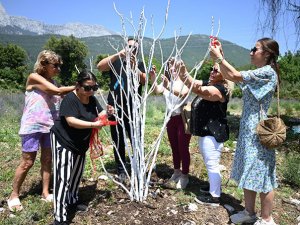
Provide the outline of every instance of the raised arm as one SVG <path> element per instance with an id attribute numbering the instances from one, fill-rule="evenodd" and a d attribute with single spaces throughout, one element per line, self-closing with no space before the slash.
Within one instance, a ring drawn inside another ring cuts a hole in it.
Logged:
<path id="1" fill-rule="evenodd" d="M 156 67 L 157 66 L 153 65 L 151 71 L 149 72 L 151 84 L 153 84 L 154 89 L 154 93 L 156 94 L 160 94 L 163 93 L 164 90 L 163 83 L 158 84 L 156 79 L 156 81 L 155 82 L 156 76 Z"/>
<path id="2" fill-rule="evenodd" d="M 213 86 L 203 86 L 203 81 L 201 80 L 195 80 L 194 79 L 188 72 L 183 62 L 181 61 L 182 62 L 177 62 L 176 69 L 178 72 L 179 70 L 179 76 L 182 81 L 186 83 L 185 84 L 188 88 L 192 88 L 192 92 L 193 92 L 202 98 L 209 101 L 221 101 L 221 102 L 225 101 L 225 98 L 217 88 Z M 194 84 L 193 83 L 194 80 Z"/>
<path id="3" fill-rule="evenodd" d="M 125 57 L 125 51 L 124 49 L 122 50 L 121 51 L 117 53 L 112 55 L 105 58 L 100 61 L 99 62 L 97 65 L 98 70 L 102 72 L 104 71 L 108 71 L 111 70 L 110 65 L 112 63 L 116 61 L 117 59 Z"/>
<path id="4" fill-rule="evenodd" d="M 189 75 L 189 74 L 183 61 L 181 61 L 176 63 L 176 71 L 178 71 L 179 78 L 182 80 L 187 87 L 188 89 L 192 88 L 192 92 L 196 93 L 197 95 L 198 90 L 202 87 L 203 83 L 203 81 L 201 80 L 197 80 L 193 79 L 193 77 Z M 194 80 L 194 84 L 193 82 Z"/>
<path id="5" fill-rule="evenodd" d="M 192 88 L 192 91 L 199 96 L 204 99 L 210 101 L 221 101 L 221 102 L 225 101 L 225 98 L 217 88 L 213 86 L 201 86 L 203 85 L 203 81 L 201 80 L 195 80 L 194 84 Z M 193 78 L 187 73 L 184 74 L 179 77 L 183 80 L 186 80 L 185 84 L 190 88 L 192 84 Z"/>
<path id="6" fill-rule="evenodd" d="M 219 45 L 213 46 L 211 46 L 210 55 L 213 60 L 220 65 L 220 70 L 224 78 L 234 82 L 239 82 L 243 81 L 242 77 L 240 72 L 235 69 L 234 67 L 229 64 L 223 56 L 223 52 L 222 47 L 220 42 L 219 41 Z"/>
<path id="7" fill-rule="evenodd" d="M 36 89 L 40 90 L 48 94 L 55 95 L 64 95 L 74 90 L 75 88 L 75 86 L 66 86 L 58 87 L 56 86 L 52 83 L 42 76 L 36 73 L 31 73 L 27 79 L 26 88 L 27 91 L 30 91 Z"/>

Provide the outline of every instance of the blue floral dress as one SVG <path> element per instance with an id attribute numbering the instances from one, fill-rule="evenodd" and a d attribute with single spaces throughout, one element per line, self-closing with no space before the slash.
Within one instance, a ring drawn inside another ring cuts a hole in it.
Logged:
<path id="1" fill-rule="evenodd" d="M 261 118 L 260 117 L 260 103 L 264 112 L 263 117 L 266 117 L 266 112 L 268 111 L 277 83 L 277 74 L 269 64 L 263 67 L 255 70 L 241 71 L 241 75 L 244 80 L 238 84 L 241 87 L 243 95 L 243 110 L 240 123 L 239 133 L 232 171 L 231 178 L 235 180 L 240 188 L 251 190 L 260 193 L 266 193 L 271 191 L 278 186 L 276 181 L 275 160 L 275 150 L 267 149 L 260 144 L 256 131 L 256 127 Z"/>

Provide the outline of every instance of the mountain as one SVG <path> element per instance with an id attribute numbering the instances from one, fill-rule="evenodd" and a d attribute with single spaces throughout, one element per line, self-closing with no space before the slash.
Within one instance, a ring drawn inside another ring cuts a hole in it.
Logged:
<path id="1" fill-rule="evenodd" d="M 80 23 L 69 23 L 62 25 L 51 25 L 45 24 L 39 21 L 32 20 L 25 17 L 17 16 L 11 16 L 7 14 L 4 8 L 0 2 L 0 34 L 6 34 L 29 35 L 40 35 L 51 34 L 68 36 L 72 35 L 78 38 L 100 36 L 118 34 L 115 32 L 111 31 L 100 25 L 88 25 Z"/>
<path id="2" fill-rule="evenodd" d="M 29 57 L 30 62 L 35 62 L 37 56 L 45 44 L 52 35 L 16 35 L 2 34 L 0 37 L 0 44 L 4 44 L 13 43 L 20 46 L 25 49 Z M 89 49 L 88 59 L 92 57 L 95 59 L 98 54 L 113 54 L 116 52 L 113 48 L 120 48 L 123 39 L 118 35 L 107 35 L 109 36 L 92 37 L 80 38 L 79 40 L 83 42 Z M 209 35 L 191 35 L 182 53 L 182 58 L 190 69 L 203 58 L 207 50 L 209 39 Z M 225 40 L 221 40 L 225 54 L 226 59 L 237 66 L 242 66 L 250 63 L 249 54 L 249 50 Z M 174 44 L 174 38 L 169 38 L 165 39 L 161 39 L 160 41 L 165 59 L 172 51 Z M 144 37 L 143 41 L 143 45 L 145 56 L 147 56 L 152 43 L 152 39 Z M 187 36 L 181 36 L 178 40 L 179 47 L 186 41 Z M 160 59 L 160 51 L 157 47 L 155 50 L 155 58 Z M 61 36 L 54 35 L 58 38 Z"/>
<path id="3" fill-rule="evenodd" d="M 0 2 L 0 43 L 4 44 L 11 43 L 17 44 L 26 50 L 31 64 L 34 63 L 38 54 L 43 48 L 48 39 L 53 35 L 57 37 L 73 35 L 86 44 L 89 50 L 88 58 L 94 57 L 94 60 L 98 54 L 112 54 L 116 51 L 111 47 L 113 46 L 116 48 L 122 46 L 122 38 L 114 32 L 108 30 L 102 26 L 98 25 L 88 25 L 77 23 L 70 23 L 62 25 L 48 25 L 41 22 L 22 17 L 8 15 Z M 192 68 L 197 63 L 202 60 L 207 50 L 209 41 L 209 35 L 191 35 L 182 53 L 182 59 L 184 60 L 188 67 Z M 221 40 L 227 61 L 228 60 L 237 66 L 241 66 L 249 64 L 249 50 L 225 40 Z M 167 38 L 159 40 L 162 47 L 164 58 L 168 57 L 172 53 L 174 45 L 174 38 Z M 152 39 L 144 37 L 143 42 L 143 48 L 146 56 L 152 44 Z M 187 36 L 180 36 L 177 42 L 179 49 L 185 42 Z M 156 44 L 155 54 L 155 58 L 160 59 L 160 50 Z"/>

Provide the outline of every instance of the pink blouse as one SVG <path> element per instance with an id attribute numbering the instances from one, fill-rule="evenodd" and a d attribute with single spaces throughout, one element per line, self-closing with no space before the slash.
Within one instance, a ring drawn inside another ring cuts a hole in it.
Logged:
<path id="1" fill-rule="evenodd" d="M 25 91 L 25 104 L 21 121 L 21 125 L 20 129 L 19 134 L 20 135 L 30 134 L 39 132 L 44 133 L 50 133 L 50 128 L 54 125 L 54 120 L 58 117 L 60 102 L 61 104 L 61 97 L 57 95 L 49 95 L 42 91 L 38 90 L 34 90 L 30 91 Z"/>

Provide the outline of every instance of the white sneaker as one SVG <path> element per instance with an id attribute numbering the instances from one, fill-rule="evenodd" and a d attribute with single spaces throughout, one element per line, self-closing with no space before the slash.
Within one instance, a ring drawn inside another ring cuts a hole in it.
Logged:
<path id="1" fill-rule="evenodd" d="M 173 173 L 171 177 L 168 181 L 169 182 L 173 182 L 177 183 L 178 182 L 180 177 L 181 177 L 182 173 L 181 172 L 179 173 Z"/>
<path id="2" fill-rule="evenodd" d="M 254 225 L 276 225 L 276 224 L 273 219 L 272 217 L 270 221 L 265 221 L 264 219 L 260 219 L 255 222 Z"/>
<path id="3" fill-rule="evenodd" d="M 176 188 L 179 189 L 185 189 L 187 185 L 189 182 L 189 180 L 188 175 L 184 175 L 182 174 L 179 178 L 178 183 L 177 181 Z"/>
<path id="4" fill-rule="evenodd" d="M 230 218 L 232 222 L 232 223 L 236 224 L 245 223 L 252 223 L 256 221 L 257 219 L 256 214 L 252 215 L 249 214 L 245 208 L 244 210 L 230 216 Z"/>

